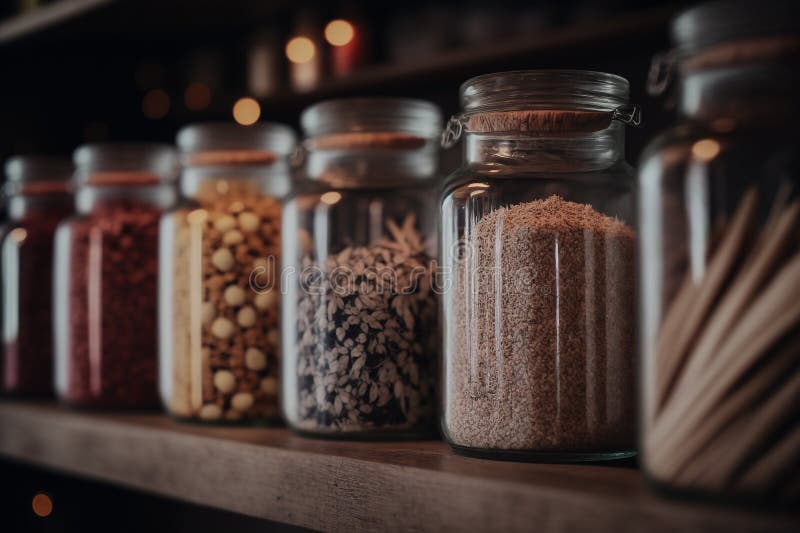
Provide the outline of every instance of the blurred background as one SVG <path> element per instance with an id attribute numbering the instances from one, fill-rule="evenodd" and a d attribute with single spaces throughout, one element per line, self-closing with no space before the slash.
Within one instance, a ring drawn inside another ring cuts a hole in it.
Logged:
<path id="1" fill-rule="evenodd" d="M 0 5 L 0 63 L 3 67 L 0 96 L 0 160 L 14 153 L 47 152 L 69 154 L 81 142 L 109 140 L 173 140 L 176 130 L 187 122 L 234 119 L 246 125 L 258 119 L 281 121 L 297 127 L 299 111 L 318 100 L 340 96 L 377 95 L 422 97 L 440 104 L 448 115 L 458 110 L 458 85 L 471 76 L 496 71 L 525 68 L 582 68 L 609 71 L 630 79 L 633 101 L 644 106 L 645 126 L 629 136 L 629 159 L 634 160 L 647 138 L 665 124 L 664 101 L 651 101 L 644 95 L 644 83 L 652 55 L 667 48 L 667 22 L 686 2 L 619 0 L 510 1 L 394 2 L 345 1 L 320 2 L 271 0 L 1 0 Z M 443 163 L 451 168 L 458 162 L 459 150 L 451 150 Z"/>

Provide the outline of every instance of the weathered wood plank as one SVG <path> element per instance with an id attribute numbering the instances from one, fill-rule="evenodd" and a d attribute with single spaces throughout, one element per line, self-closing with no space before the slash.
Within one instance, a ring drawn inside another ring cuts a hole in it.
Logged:
<path id="1" fill-rule="evenodd" d="M 281 429 L 209 427 L 178 424 L 159 414 L 83 414 L 48 404 L 0 402 L 0 454 L 16 460 L 244 514 L 320 530 L 495 531 L 613 531 L 617 532 L 704 531 L 793 531 L 800 525 L 799 517 L 749 510 L 667 501 L 653 495 L 636 469 L 598 466 L 540 465 L 486 461 L 455 456 L 442 442 L 346 442 L 303 439 Z"/>

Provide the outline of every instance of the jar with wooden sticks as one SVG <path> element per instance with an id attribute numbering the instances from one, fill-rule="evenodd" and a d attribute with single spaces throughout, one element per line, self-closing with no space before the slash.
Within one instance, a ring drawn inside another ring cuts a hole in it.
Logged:
<path id="1" fill-rule="evenodd" d="M 641 271 L 640 288 L 642 375 L 642 447 L 644 469 L 658 486 L 686 493 L 787 504 L 800 502 L 800 293 L 800 143 L 794 129 L 798 118 L 797 87 L 800 80 L 796 66 L 800 48 L 800 25 L 787 2 L 737 3 L 734 10 L 719 2 L 692 8 L 675 19 L 671 28 L 675 49 L 656 60 L 650 81 L 652 92 L 663 92 L 675 76 L 680 118 L 678 124 L 655 139 L 645 151 L 640 165 L 639 218 Z"/>

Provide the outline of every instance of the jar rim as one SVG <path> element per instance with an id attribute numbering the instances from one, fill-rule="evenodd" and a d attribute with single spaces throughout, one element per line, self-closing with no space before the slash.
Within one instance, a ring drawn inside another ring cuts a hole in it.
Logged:
<path id="1" fill-rule="evenodd" d="M 8 182 L 14 182 L 67 181 L 71 179 L 74 168 L 69 159 L 61 157 L 44 155 L 17 155 L 9 158 L 5 164 L 5 172 Z"/>
<path id="2" fill-rule="evenodd" d="M 310 138 L 336 134 L 391 132 L 411 134 L 427 140 L 437 139 L 441 132 L 443 116 L 438 106 L 428 101 L 416 99 L 380 97 L 376 98 L 347 98 L 322 101 L 307 108 L 302 112 L 300 121 L 305 136 Z"/>
<path id="3" fill-rule="evenodd" d="M 197 155 L 203 153 L 220 155 L 221 164 L 225 163 L 223 153 L 227 152 L 240 164 L 244 164 L 244 154 L 248 153 L 252 155 L 269 153 L 279 157 L 289 156 L 296 147 L 296 133 L 288 126 L 280 123 L 264 122 L 246 126 L 228 122 L 202 122 L 188 125 L 180 129 L 176 137 L 176 142 L 185 164 L 193 166 L 192 161 L 198 161 Z M 207 159 L 199 158 L 207 163 Z"/>
<path id="4" fill-rule="evenodd" d="M 469 79 L 462 84 L 459 91 L 462 109 L 468 113 L 497 110 L 566 109 L 573 110 L 612 111 L 618 107 L 627 103 L 629 99 L 629 81 L 618 75 L 603 72 L 586 70 L 546 69 L 537 70 L 519 70 L 486 74 Z"/>
<path id="5" fill-rule="evenodd" d="M 74 151 L 73 160 L 76 168 L 75 174 L 78 185 L 103 186 L 151 186 L 155 183 L 172 182 L 177 178 L 179 167 L 177 154 L 171 145 L 160 143 L 134 142 L 117 143 L 94 143 L 81 145 Z M 99 175 L 104 178 L 96 180 L 92 178 Z M 105 179 L 113 176 L 113 179 Z"/>
<path id="6" fill-rule="evenodd" d="M 790 2 L 779 0 L 717 0 L 700 4 L 679 13 L 672 21 L 670 31 L 671 39 L 679 55 L 683 57 L 693 54 L 705 48 L 722 43 L 772 35 L 793 34 L 800 32 L 800 20 L 795 16 Z"/>

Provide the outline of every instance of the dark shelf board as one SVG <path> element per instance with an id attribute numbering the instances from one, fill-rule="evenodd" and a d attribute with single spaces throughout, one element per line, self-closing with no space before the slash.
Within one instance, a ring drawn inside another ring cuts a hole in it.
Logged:
<path id="1" fill-rule="evenodd" d="M 0 20 L 0 46 L 36 34 L 107 5 L 116 0 L 61 0 L 54 3 L 36 8 L 26 12 L 4 19 Z"/>
<path id="2" fill-rule="evenodd" d="M 632 467 L 525 464 L 466 458 L 454 455 L 444 443 L 436 441 L 394 442 L 350 442 L 303 439 L 283 429 L 216 427 L 181 425 L 160 414 L 87 414 L 44 403 L 4 402 L 0 404 L 0 456 L 70 474 L 126 486 L 185 501 L 318 530 L 360 531 L 389 530 L 438 531 L 446 530 L 567 532 L 572 531 L 654 532 L 693 531 L 763 532 L 798 531 L 799 516 L 660 499 L 649 490 L 641 474 Z"/>

